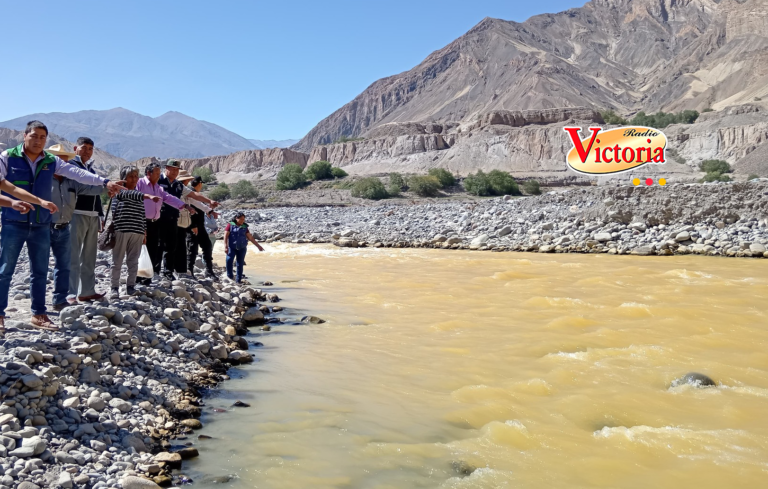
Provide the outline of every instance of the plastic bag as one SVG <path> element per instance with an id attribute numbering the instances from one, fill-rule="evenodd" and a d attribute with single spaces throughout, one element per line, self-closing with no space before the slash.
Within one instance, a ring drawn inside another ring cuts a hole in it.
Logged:
<path id="1" fill-rule="evenodd" d="M 142 245 L 141 254 L 138 263 L 138 269 L 137 276 L 144 278 L 152 278 L 154 274 L 152 263 L 146 245 Z"/>

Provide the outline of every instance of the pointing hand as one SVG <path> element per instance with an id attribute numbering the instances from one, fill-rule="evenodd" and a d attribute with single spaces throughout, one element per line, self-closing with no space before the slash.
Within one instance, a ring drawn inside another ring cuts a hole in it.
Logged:
<path id="1" fill-rule="evenodd" d="M 32 210 L 34 210 L 34 206 L 33 205 L 26 202 L 15 200 L 14 200 L 12 204 L 12 208 L 22 214 L 25 214 Z"/>

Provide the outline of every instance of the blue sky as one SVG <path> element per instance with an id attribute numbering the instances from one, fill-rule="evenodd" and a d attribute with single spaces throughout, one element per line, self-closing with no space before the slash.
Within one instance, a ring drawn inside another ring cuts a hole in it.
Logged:
<path id="1" fill-rule="evenodd" d="M 519 21 L 540 13 L 555 12 L 583 5 L 584 0 L 539 0 L 535 2 L 504 0 L 445 0 L 441 2 L 390 0 L 385 2 L 357 1 L 169 1 L 67 1 L 39 0 L 35 2 L 9 1 L 0 4 L 3 19 L 0 57 L 5 61 L 5 75 L 0 80 L 0 121 L 38 112 L 63 112 L 121 107 L 154 117 L 173 110 L 220 125 L 247 138 L 262 139 L 300 138 L 325 117 L 355 97 L 377 79 L 406 71 L 471 28 L 486 16 Z"/>

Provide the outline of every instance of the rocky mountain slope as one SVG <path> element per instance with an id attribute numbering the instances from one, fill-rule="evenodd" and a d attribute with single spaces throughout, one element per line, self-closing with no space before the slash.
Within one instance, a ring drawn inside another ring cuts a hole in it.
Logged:
<path id="1" fill-rule="evenodd" d="M 295 144 L 300 140 L 296 139 L 276 140 L 265 140 L 249 139 L 248 141 L 252 143 L 255 149 L 287 148 Z"/>
<path id="2" fill-rule="evenodd" d="M 622 112 L 719 108 L 754 101 L 768 95 L 768 72 L 765 68 L 768 57 L 768 0 L 592 0 L 582 7 L 555 14 L 538 15 L 522 23 L 487 18 L 448 46 L 431 54 L 412 70 L 374 82 L 369 88 L 313 128 L 293 149 L 307 152 L 318 145 L 331 143 L 342 136 L 365 136 L 383 124 L 398 122 L 467 122 L 493 111 L 582 106 L 597 108 L 612 108 Z"/>
<path id="3" fill-rule="evenodd" d="M 230 153 L 256 147 L 250 141 L 215 124 L 198 120 L 177 112 L 168 112 L 154 119 L 122 108 L 116 108 L 109 110 L 88 110 L 71 113 L 32 114 L 0 123 L 0 127 L 5 127 L 18 130 L 23 129 L 29 120 L 36 119 L 43 121 L 51 131 L 73 141 L 84 135 L 91 137 L 99 147 L 119 157 L 131 160 L 147 156 L 193 158 Z"/>
<path id="4" fill-rule="evenodd" d="M 127 161 L 121 158 L 104 151 L 101 147 L 97 146 L 94 153 L 95 167 L 102 175 L 108 175 L 116 172 L 122 166 L 127 164 Z M 23 142 L 23 131 L 19 131 L 0 127 L 0 150 L 16 146 Z M 46 148 L 56 144 L 63 144 L 70 149 L 76 144 L 52 132 L 48 136 Z"/>

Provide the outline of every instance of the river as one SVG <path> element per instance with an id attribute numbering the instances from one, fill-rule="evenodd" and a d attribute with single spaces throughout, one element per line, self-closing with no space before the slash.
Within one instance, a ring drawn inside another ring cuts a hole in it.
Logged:
<path id="1" fill-rule="evenodd" d="M 267 245 L 265 253 L 248 252 L 248 273 L 255 280 L 272 280 L 288 319 L 311 313 L 328 321 L 321 325 L 285 324 L 248 338 L 266 345 L 255 350 L 258 362 L 238 370 L 206 404 L 203 430 L 190 437 L 202 455 L 184 469 L 202 487 L 220 487 L 210 477 L 235 475 L 226 488 L 593 488 L 768 487 L 768 359 L 768 261 L 685 256 L 667 257 L 469 252 L 414 249 L 342 249 L 329 246 Z M 707 374 L 719 384 L 713 388 L 669 387 L 673 380 L 691 371 Z M 229 408 L 236 398 L 251 404 L 251 408 Z M 214 437 L 197 441 L 198 434 Z"/>

